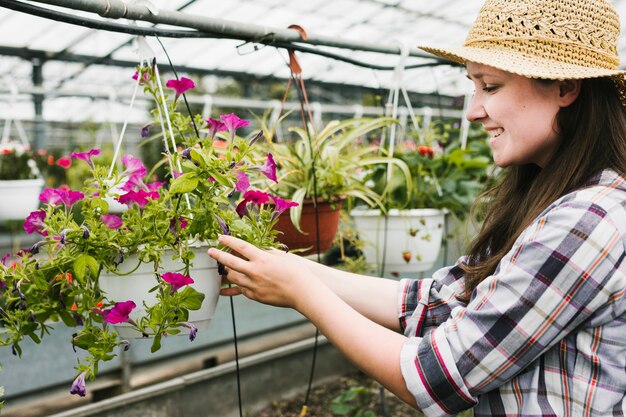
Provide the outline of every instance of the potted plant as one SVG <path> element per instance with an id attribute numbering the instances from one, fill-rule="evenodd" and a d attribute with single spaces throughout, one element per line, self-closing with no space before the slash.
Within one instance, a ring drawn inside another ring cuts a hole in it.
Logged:
<path id="1" fill-rule="evenodd" d="M 30 212 L 39 206 L 38 196 L 45 184 L 35 160 L 35 155 L 27 144 L 8 140 L 0 143 L 0 194 L 6 197 L 0 200 L 0 220 L 17 220 L 25 218 Z"/>
<path id="2" fill-rule="evenodd" d="M 76 377 L 71 389 L 72 394 L 85 395 L 85 378 L 95 378 L 99 362 L 112 359 L 117 346 L 128 348 L 129 342 L 118 338 L 115 326 L 127 337 L 140 336 L 152 338 L 152 351 L 159 350 L 163 337 L 186 333 L 192 341 L 198 330 L 198 323 L 211 318 L 220 284 L 219 265 L 212 264 L 201 245 L 215 245 L 219 234 L 232 234 L 264 248 L 277 247 L 276 232 L 273 227 L 280 213 L 295 204 L 251 187 L 257 176 L 276 177 L 270 154 L 261 166 L 252 152 L 259 135 L 246 138 L 237 134 L 238 129 L 249 123 L 232 114 L 205 121 L 200 115 L 191 116 L 178 112 L 179 96 L 194 86 L 190 79 L 171 80 L 166 84 L 177 93 L 168 97 L 163 92 L 153 67 L 141 67 L 135 75 L 145 92 L 154 97 L 155 107 L 152 113 L 166 140 L 180 149 L 168 152 L 169 175 L 166 182 L 154 181 L 141 161 L 131 155 L 122 156 L 123 171 L 117 172 L 98 163 L 99 149 L 71 153 L 72 159 L 89 167 L 91 175 L 78 191 L 65 187 L 44 189 L 39 198 L 43 208 L 31 212 L 23 223 L 26 232 L 40 235 L 41 239 L 30 248 L 13 255 L 7 254 L 0 261 L 0 346 L 10 346 L 15 354 L 20 354 L 22 340 L 29 338 L 38 343 L 50 330 L 50 322 L 61 322 L 77 330 L 71 342 L 74 348 L 83 349 L 88 355 L 76 365 Z M 116 201 L 128 207 L 122 214 L 111 214 L 107 200 L 112 189 L 116 190 Z M 120 288 L 126 290 L 136 287 L 140 294 L 115 295 L 114 291 Z M 193 315 L 208 304 L 208 310 L 202 318 Z M 193 275 L 192 268 L 199 268 L 201 273 Z"/>
<path id="3" fill-rule="evenodd" d="M 386 157 L 384 149 L 377 146 L 365 146 L 364 139 L 375 132 L 398 121 L 389 117 L 357 118 L 340 121 L 331 121 L 318 132 L 308 131 L 298 127 L 289 129 L 296 136 L 289 141 L 277 142 L 273 140 L 273 129 L 264 128 L 268 148 L 276 162 L 278 182 L 272 189 L 277 195 L 290 199 L 299 204 L 290 209 L 289 216 L 285 214 L 279 218 L 277 229 L 284 233 L 278 238 L 291 249 L 305 249 L 304 254 L 323 252 L 331 246 L 339 224 L 339 213 L 344 199 L 350 197 L 357 198 L 371 206 L 381 206 L 380 193 L 365 184 L 365 174 L 369 168 L 391 160 L 392 164 L 398 167 L 397 172 L 409 176 L 408 169 L 402 161 Z"/>
<path id="4" fill-rule="evenodd" d="M 408 184 L 404 179 L 404 174 L 392 169 L 388 175 L 389 165 L 378 164 L 367 176 L 375 190 L 385 190 L 386 213 L 379 210 L 356 209 L 351 212 L 360 236 L 365 242 L 364 252 L 367 259 L 379 269 L 384 268 L 384 272 L 417 272 L 430 269 L 437 259 L 442 240 L 446 238 L 444 224 L 446 212 L 458 219 L 465 219 L 473 202 L 484 185 L 490 161 L 483 131 L 471 129 L 467 148 L 462 150 L 458 138 L 458 130 L 448 123 L 434 122 L 429 128 L 421 145 L 411 138 L 400 143 L 394 157 L 404 162 L 409 168 L 412 181 Z"/>

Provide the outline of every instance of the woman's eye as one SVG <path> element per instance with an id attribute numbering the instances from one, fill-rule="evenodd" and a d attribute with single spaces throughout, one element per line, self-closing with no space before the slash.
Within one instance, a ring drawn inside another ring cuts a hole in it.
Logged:
<path id="1" fill-rule="evenodd" d="M 486 86 L 482 88 L 482 91 L 487 92 L 492 92 L 496 90 L 497 88 L 497 86 Z"/>

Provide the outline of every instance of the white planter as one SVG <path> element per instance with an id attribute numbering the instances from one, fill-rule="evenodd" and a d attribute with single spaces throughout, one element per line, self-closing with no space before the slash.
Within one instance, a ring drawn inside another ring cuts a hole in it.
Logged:
<path id="1" fill-rule="evenodd" d="M 436 209 L 423 209 L 397 210 L 393 209 L 388 212 L 387 228 L 385 232 L 385 219 L 379 210 L 352 210 L 350 214 L 353 218 L 360 238 L 365 244 L 363 251 L 367 262 L 374 265 L 379 272 L 384 258 L 384 273 L 399 272 L 418 272 L 430 269 L 438 258 L 444 231 L 445 211 Z M 386 246 L 386 255 L 382 252 Z M 403 257 L 408 253 L 407 259 Z"/>
<path id="2" fill-rule="evenodd" d="M 16 180 L 4 180 L 0 181 L 0 195 L 4 197 L 0 199 L 0 220 L 24 220 L 33 211 L 37 210 L 39 206 L 39 196 L 44 185 L 44 180 L 39 178 L 38 179 Z"/>
<path id="3" fill-rule="evenodd" d="M 129 317 L 135 321 L 146 314 L 144 303 L 149 306 L 156 304 L 156 292 L 149 292 L 158 282 L 153 270 L 153 264 L 142 264 L 135 272 L 126 276 L 120 276 L 103 271 L 99 279 L 99 286 L 107 295 L 110 300 L 120 302 L 131 300 L 135 302 L 136 306 Z M 195 282 L 190 285 L 205 296 L 200 310 L 189 310 L 189 322 L 193 323 L 199 330 L 206 330 L 215 312 L 218 300 L 221 278 L 217 271 L 217 263 L 207 255 L 207 246 L 193 248 L 196 257 L 192 260 L 193 266 L 190 270 L 190 275 Z M 128 323 L 115 324 L 117 333 L 123 338 L 139 338 L 143 336 Z M 182 264 L 179 260 L 175 261 L 171 259 L 163 259 L 161 267 L 158 271 L 159 275 L 166 272 L 181 272 Z M 119 270 L 130 270 L 135 267 L 137 262 L 137 258 L 128 258 L 122 264 Z M 189 328 L 180 326 L 181 335 L 189 334 Z"/>

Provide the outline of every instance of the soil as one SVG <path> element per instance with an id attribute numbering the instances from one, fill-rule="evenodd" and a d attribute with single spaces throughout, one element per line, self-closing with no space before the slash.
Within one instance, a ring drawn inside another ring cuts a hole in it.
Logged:
<path id="1" fill-rule="evenodd" d="M 388 391 L 384 390 L 384 402 L 385 412 L 383 413 L 381 402 L 380 385 L 364 374 L 359 372 L 342 377 L 332 382 L 315 387 L 311 391 L 309 400 L 307 416 L 314 417 L 332 417 L 341 415 L 350 416 L 370 416 L 403 417 L 416 417 L 424 416 L 401 401 Z M 281 401 L 275 401 L 266 408 L 255 414 L 255 417 L 291 417 L 300 416 L 302 406 L 305 400 L 305 394 Z M 346 395 L 351 388 L 353 392 L 360 392 L 354 400 L 342 401 L 347 408 L 353 407 L 347 414 L 334 414 L 331 408 L 334 399 L 342 394 Z M 364 414 L 370 410 L 373 414 Z"/>

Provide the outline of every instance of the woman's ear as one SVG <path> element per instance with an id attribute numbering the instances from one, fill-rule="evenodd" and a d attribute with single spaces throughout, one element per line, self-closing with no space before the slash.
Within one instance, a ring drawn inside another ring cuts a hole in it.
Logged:
<path id="1" fill-rule="evenodd" d="M 578 97 L 580 92 L 581 84 L 581 80 L 575 79 L 565 80 L 559 81 L 559 103 L 560 107 L 567 107 L 573 103 Z"/>

